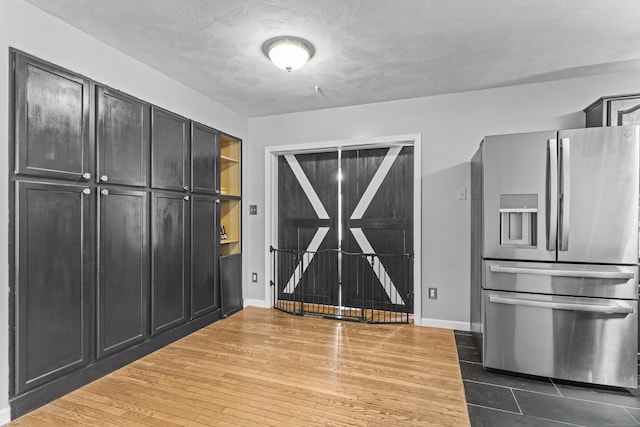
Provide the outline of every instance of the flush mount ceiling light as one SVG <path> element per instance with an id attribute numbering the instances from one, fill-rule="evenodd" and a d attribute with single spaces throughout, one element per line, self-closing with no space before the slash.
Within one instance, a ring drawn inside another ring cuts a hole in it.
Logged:
<path id="1" fill-rule="evenodd" d="M 307 61 L 313 57 L 315 50 L 311 43 L 301 38 L 289 36 L 281 36 L 267 40 L 262 46 L 262 51 L 276 66 L 289 72 L 297 69 L 303 66 Z"/>

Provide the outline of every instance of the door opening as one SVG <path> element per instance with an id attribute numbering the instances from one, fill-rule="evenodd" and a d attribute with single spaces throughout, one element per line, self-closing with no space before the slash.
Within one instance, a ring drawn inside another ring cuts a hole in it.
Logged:
<path id="1" fill-rule="evenodd" d="M 330 152 L 291 154 L 280 155 L 278 159 L 278 225 L 277 247 L 272 249 L 274 300 L 276 307 L 300 314 L 312 313 L 343 318 L 354 318 L 371 322 L 392 322 L 407 321 L 413 312 L 413 226 L 414 222 L 413 145 L 397 146 L 379 148 L 338 149 Z"/>

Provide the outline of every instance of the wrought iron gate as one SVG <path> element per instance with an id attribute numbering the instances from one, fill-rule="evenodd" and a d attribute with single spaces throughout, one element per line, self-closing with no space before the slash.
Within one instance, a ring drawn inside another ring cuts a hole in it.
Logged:
<path id="1" fill-rule="evenodd" d="M 351 253 L 334 249 L 311 251 L 272 249 L 273 275 L 271 282 L 273 287 L 275 308 L 296 315 L 312 315 L 322 317 L 373 323 L 408 323 L 413 309 L 412 254 L 395 254 Z"/>

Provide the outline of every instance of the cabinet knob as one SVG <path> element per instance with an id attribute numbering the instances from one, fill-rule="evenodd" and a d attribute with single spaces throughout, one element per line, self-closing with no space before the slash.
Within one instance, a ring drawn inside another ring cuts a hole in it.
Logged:
<path id="1" fill-rule="evenodd" d="M 215 190 L 214 191 L 215 194 L 220 194 L 220 190 L 217 189 Z"/>
<path id="2" fill-rule="evenodd" d="M 220 203 L 220 199 L 216 199 L 215 202 L 215 203 L 219 204 Z"/>
<path id="3" fill-rule="evenodd" d="M 104 175 L 100 176 L 100 181 L 105 182 L 109 181 L 108 180 L 108 176 L 107 175 Z"/>
<path id="4" fill-rule="evenodd" d="M 85 180 L 90 180 L 91 178 L 91 174 L 87 172 L 86 172 L 82 174 L 82 178 Z"/>
<path id="5" fill-rule="evenodd" d="M 185 186 L 182 188 L 186 191 L 190 190 L 189 189 L 189 186 Z"/>
<path id="6" fill-rule="evenodd" d="M 185 196 L 183 197 L 185 201 L 187 201 L 191 198 L 189 196 Z"/>
<path id="7" fill-rule="evenodd" d="M 101 191 L 101 195 L 106 196 L 109 194 L 109 193 L 108 189 L 102 189 Z"/>
<path id="8" fill-rule="evenodd" d="M 88 188 L 84 188 L 82 191 L 83 194 L 85 195 L 89 195 L 91 194 L 91 190 Z"/>

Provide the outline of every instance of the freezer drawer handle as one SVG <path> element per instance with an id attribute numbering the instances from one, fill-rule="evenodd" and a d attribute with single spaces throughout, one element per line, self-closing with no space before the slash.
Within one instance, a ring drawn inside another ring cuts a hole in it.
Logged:
<path id="1" fill-rule="evenodd" d="M 610 314 L 626 314 L 633 313 L 634 309 L 630 306 L 625 306 L 619 305 L 613 306 L 584 304 L 564 303 L 522 299 L 501 297 L 496 295 L 489 295 L 489 301 L 493 303 L 524 306 L 564 310 L 590 312 Z"/>
<path id="2" fill-rule="evenodd" d="M 563 270 L 543 269 L 516 267 L 508 267 L 497 265 L 490 265 L 490 272 L 503 273 L 523 274 L 540 275 L 562 277 L 590 278 L 609 279 L 632 279 L 636 276 L 631 272 L 603 271 L 583 271 Z"/>

